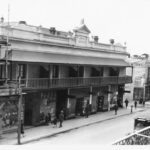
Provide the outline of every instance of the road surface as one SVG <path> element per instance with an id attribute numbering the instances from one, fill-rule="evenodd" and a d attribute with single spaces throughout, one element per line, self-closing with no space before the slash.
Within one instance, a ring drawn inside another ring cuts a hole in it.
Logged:
<path id="1" fill-rule="evenodd" d="M 73 130 L 69 132 L 60 134 L 50 138 L 44 139 L 39 140 L 29 144 L 39 145 L 37 144 L 44 145 L 86 145 L 92 144 L 101 145 L 110 145 L 115 141 L 123 137 L 129 133 L 133 132 L 134 120 L 135 117 L 141 115 L 150 113 L 150 110 L 147 110 L 143 112 L 138 112 L 134 114 L 132 114 L 125 116 L 120 117 L 110 120 L 105 121 L 100 123 L 96 123 L 96 124 L 88 126 Z"/>

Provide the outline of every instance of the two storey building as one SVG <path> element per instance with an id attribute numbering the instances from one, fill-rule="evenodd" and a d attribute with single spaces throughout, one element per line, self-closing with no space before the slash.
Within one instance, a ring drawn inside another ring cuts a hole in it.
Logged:
<path id="1" fill-rule="evenodd" d="M 19 22 L 12 22 L 8 24 L 4 22 L 1 23 L 0 28 L 0 39 L 1 41 L 0 56 L 1 61 L 0 66 L 0 75 L 1 81 L 0 98 L 2 102 L 7 101 L 4 111 L 10 116 L 16 114 L 15 109 L 15 105 L 17 105 L 18 100 L 15 94 L 17 95 L 17 89 L 18 78 L 21 77 L 21 84 L 23 95 L 23 103 L 24 119 L 25 125 L 37 125 L 43 120 L 43 116 L 50 112 L 52 117 L 52 118 L 60 113 L 61 110 L 64 110 L 66 119 L 83 115 L 86 104 L 89 103 L 91 107 L 90 108 L 91 113 L 95 113 L 98 111 L 110 110 L 116 100 L 121 108 L 122 105 L 124 92 L 125 92 L 124 88 L 125 84 L 132 82 L 132 77 L 126 75 L 126 67 L 130 65 L 125 60 L 129 54 L 124 46 L 113 43 L 107 44 L 99 43 L 97 35 L 90 41 L 90 31 L 87 26 L 83 23 L 77 28 L 76 28 L 71 32 L 67 32 L 59 31 L 54 28 L 45 28 L 41 26 L 33 26 L 29 25 L 24 21 Z M 8 41 L 9 36 L 9 43 L 3 44 Z"/>

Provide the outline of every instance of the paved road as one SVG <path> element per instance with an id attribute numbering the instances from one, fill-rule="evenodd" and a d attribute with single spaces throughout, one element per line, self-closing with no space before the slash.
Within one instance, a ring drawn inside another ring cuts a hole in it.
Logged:
<path id="1" fill-rule="evenodd" d="M 141 112 L 135 113 L 137 114 L 132 114 L 130 115 L 117 118 L 92 125 L 80 128 L 66 133 L 60 134 L 54 137 L 48 138 L 50 139 L 45 139 L 31 143 L 29 144 L 33 144 L 38 145 L 38 144 L 50 145 L 73 145 L 91 144 L 100 145 L 106 144 L 108 145 L 119 139 L 123 137 L 127 134 L 132 132 L 133 130 L 133 121 L 135 117 L 141 115 L 145 114 L 150 113 L 150 110 L 146 110 L 148 111 Z"/>

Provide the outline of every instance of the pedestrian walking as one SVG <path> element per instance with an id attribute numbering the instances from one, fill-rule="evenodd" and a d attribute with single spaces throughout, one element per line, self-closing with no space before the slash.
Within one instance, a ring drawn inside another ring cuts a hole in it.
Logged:
<path id="1" fill-rule="evenodd" d="M 49 111 L 48 116 L 48 123 L 51 123 L 51 115 Z"/>
<path id="2" fill-rule="evenodd" d="M 133 111 L 133 105 L 131 105 L 131 114 Z"/>
<path id="3" fill-rule="evenodd" d="M 143 107 L 145 107 L 145 100 L 143 100 Z"/>
<path id="4" fill-rule="evenodd" d="M 128 103 L 129 103 L 128 99 L 126 98 L 125 102 L 126 108 L 128 107 Z"/>
<path id="5" fill-rule="evenodd" d="M 135 99 L 134 104 L 135 110 L 137 106 L 137 101 Z"/>
<path id="6" fill-rule="evenodd" d="M 57 127 L 57 123 L 58 121 L 56 116 L 52 122 L 54 125 L 53 127 Z"/>
<path id="7" fill-rule="evenodd" d="M 114 107 L 115 112 L 115 116 L 116 114 L 117 116 L 118 106 L 116 103 Z"/>
<path id="8" fill-rule="evenodd" d="M 24 138 L 24 127 L 23 120 L 21 120 L 21 134 Z"/>
<path id="9" fill-rule="evenodd" d="M 88 118 L 89 116 L 89 110 L 90 112 L 89 108 L 90 110 L 89 106 L 90 107 L 88 103 L 85 108 L 85 117 Z"/>
<path id="10" fill-rule="evenodd" d="M 63 126 L 62 125 L 64 118 L 64 112 L 62 110 L 59 115 L 59 121 L 60 123 L 59 128 Z"/>
<path id="11" fill-rule="evenodd" d="M 45 117 L 45 125 L 48 125 L 49 121 L 48 118 L 48 114 L 46 114 Z"/>
<path id="12" fill-rule="evenodd" d="M 142 96 L 139 101 L 139 104 L 142 104 L 143 100 Z"/>

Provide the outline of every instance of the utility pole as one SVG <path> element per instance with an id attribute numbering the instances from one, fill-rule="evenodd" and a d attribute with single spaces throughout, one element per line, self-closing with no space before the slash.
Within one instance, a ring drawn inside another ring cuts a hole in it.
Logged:
<path id="1" fill-rule="evenodd" d="M 22 144 L 21 143 L 21 119 L 22 105 L 22 91 L 20 81 L 21 81 L 21 77 L 19 76 L 18 90 L 19 99 L 18 106 L 18 145 Z"/>
<path id="2" fill-rule="evenodd" d="M 6 47 L 5 58 L 5 85 L 7 85 L 8 79 L 8 57 L 9 43 L 9 13 L 10 9 L 8 4 L 8 21 L 7 34 L 7 42 L 5 43 L 7 43 Z"/>

